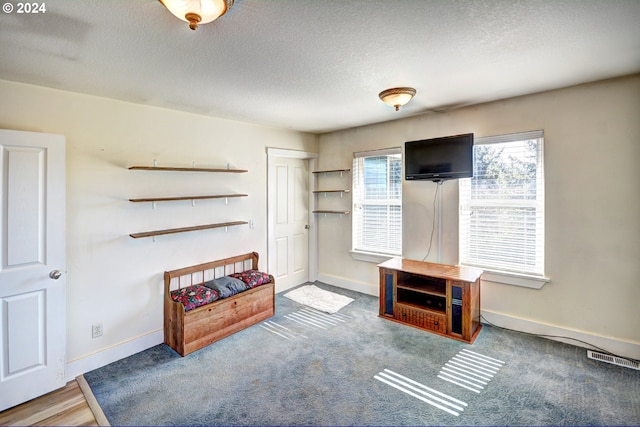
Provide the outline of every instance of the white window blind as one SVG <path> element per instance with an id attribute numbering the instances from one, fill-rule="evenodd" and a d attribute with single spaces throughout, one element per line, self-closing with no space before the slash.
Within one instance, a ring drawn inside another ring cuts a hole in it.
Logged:
<path id="1" fill-rule="evenodd" d="M 400 255 L 402 247 L 402 167 L 401 148 L 354 153 L 353 170 L 353 208 L 352 212 L 353 242 L 353 250 L 364 252 L 393 255 Z"/>
<path id="2" fill-rule="evenodd" d="M 544 276 L 544 196 L 543 131 L 521 133 L 480 138 L 474 140 L 474 177 L 459 180 L 460 196 L 460 260 L 462 264 L 481 267 L 490 271 L 520 274 L 530 276 Z"/>

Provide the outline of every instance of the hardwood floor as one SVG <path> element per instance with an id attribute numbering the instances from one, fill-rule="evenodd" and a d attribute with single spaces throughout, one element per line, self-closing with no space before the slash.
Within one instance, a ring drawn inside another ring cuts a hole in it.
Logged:
<path id="1" fill-rule="evenodd" d="M 81 375 L 60 389 L 12 408 L 0 413 L 0 426 L 108 426 L 109 424 L 84 379 Z"/>

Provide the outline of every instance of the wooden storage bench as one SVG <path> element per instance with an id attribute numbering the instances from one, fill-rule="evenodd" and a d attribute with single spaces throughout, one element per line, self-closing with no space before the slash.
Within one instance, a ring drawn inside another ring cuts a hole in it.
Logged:
<path id="1" fill-rule="evenodd" d="M 172 297 L 172 291 L 178 292 L 182 289 L 204 284 L 212 280 L 238 273 L 258 271 L 258 254 L 253 252 L 246 254 L 170 271 L 164 272 L 164 342 L 181 355 L 184 356 L 243 329 L 273 316 L 275 311 L 275 281 L 273 276 L 262 273 L 264 280 L 268 282 L 227 297 L 207 303 L 196 308 L 188 309 L 180 302 L 175 301 Z"/>

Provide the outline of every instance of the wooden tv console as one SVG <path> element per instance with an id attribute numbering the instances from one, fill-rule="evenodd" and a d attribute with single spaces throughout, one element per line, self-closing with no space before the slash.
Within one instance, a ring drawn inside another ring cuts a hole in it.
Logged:
<path id="1" fill-rule="evenodd" d="M 483 271 L 477 268 L 445 265 L 398 258 L 393 258 L 378 265 L 380 274 L 380 317 L 405 324 L 468 343 L 473 343 L 481 329 L 480 316 L 480 278 Z"/>

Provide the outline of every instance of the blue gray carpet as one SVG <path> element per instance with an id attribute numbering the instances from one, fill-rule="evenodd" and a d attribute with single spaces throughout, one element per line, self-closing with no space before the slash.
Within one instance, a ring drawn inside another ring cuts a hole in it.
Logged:
<path id="1" fill-rule="evenodd" d="M 86 374 L 86 379 L 109 421 L 115 425 L 387 425 L 640 425 L 640 371 L 586 359 L 585 349 L 485 325 L 474 344 L 470 345 L 379 318 L 377 298 L 317 283 L 321 288 L 355 298 L 353 302 L 335 314 L 319 313 L 277 294 L 274 317 L 183 358 L 165 345 L 160 345 Z"/>

